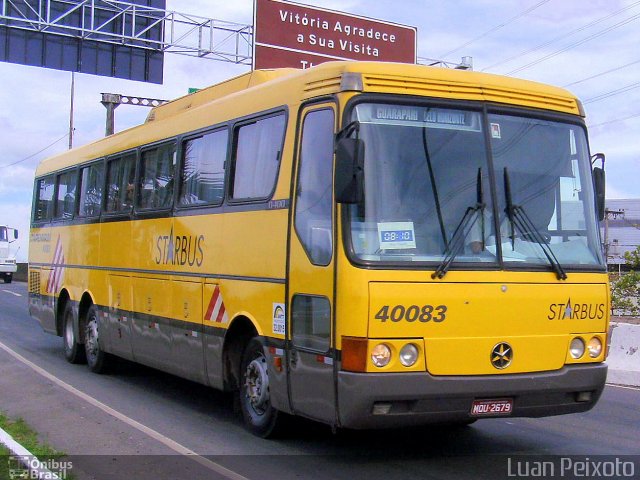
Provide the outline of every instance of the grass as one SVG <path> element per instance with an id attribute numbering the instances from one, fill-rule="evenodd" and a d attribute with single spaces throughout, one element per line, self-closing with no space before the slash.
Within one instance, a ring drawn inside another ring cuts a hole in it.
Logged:
<path id="1" fill-rule="evenodd" d="M 51 459 L 59 459 L 65 456 L 65 454 L 54 449 L 46 444 L 39 441 L 37 433 L 21 418 L 14 420 L 7 417 L 5 413 L 0 412 L 0 427 L 10 435 L 12 436 L 14 440 L 23 446 L 42 462 Z M 9 457 L 11 453 L 4 445 L 0 444 L 0 479 L 10 479 L 9 472 Z M 68 474 L 64 478 L 69 479 L 72 477 Z M 10 468 L 16 468 L 13 463 Z"/>

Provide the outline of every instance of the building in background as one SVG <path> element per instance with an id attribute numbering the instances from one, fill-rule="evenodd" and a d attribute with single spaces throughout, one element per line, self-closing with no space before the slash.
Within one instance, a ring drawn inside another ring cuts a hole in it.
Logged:
<path id="1" fill-rule="evenodd" d="M 610 268 L 621 270 L 625 268 L 625 261 L 624 256 L 625 252 L 634 250 L 640 246 L 640 199 L 612 199 L 606 201 L 606 215 L 605 219 L 601 224 L 601 228 L 602 238 L 607 256 L 607 262 Z"/>

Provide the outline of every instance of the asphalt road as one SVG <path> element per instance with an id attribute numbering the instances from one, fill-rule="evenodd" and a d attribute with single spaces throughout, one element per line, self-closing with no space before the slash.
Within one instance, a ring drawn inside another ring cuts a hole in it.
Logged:
<path id="1" fill-rule="evenodd" d="M 546 478 L 585 478 L 574 466 L 584 460 L 591 474 L 601 472 L 606 462 L 633 462 L 633 478 L 640 478 L 640 389 L 608 386 L 597 406 L 591 412 L 543 419 L 486 419 L 464 429 L 423 428 L 382 431 L 340 431 L 335 434 L 327 427 L 300 419 L 283 439 L 260 440 L 245 431 L 235 411 L 232 396 L 124 361 L 109 375 L 92 375 L 85 366 L 67 364 L 62 354 L 62 339 L 43 333 L 36 321 L 28 317 L 26 283 L 0 284 L 0 409 L 12 416 L 23 416 L 51 445 L 70 454 L 76 478 L 115 479 L 123 478 L 188 479 L 206 478 L 291 479 L 412 479 L 511 478 L 532 472 L 538 461 L 548 461 L 556 465 L 552 477 L 547 469 Z M 588 474 L 586 478 L 606 478 Z"/>

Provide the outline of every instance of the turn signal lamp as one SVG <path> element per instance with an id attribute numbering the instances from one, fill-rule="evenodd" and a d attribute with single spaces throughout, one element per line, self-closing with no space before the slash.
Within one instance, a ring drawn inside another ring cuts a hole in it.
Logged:
<path id="1" fill-rule="evenodd" d="M 342 337 L 342 370 L 354 372 L 366 372 L 367 360 L 367 354 L 368 342 L 367 338 L 353 337 Z"/>

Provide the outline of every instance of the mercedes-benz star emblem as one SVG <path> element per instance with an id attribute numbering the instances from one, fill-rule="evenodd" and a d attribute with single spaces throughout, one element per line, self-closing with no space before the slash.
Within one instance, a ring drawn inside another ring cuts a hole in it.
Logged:
<path id="1" fill-rule="evenodd" d="M 508 367 L 511 363 L 513 359 L 513 352 L 512 347 L 508 344 L 503 342 L 494 346 L 491 353 L 491 362 L 493 366 L 497 369 L 504 369 Z"/>

